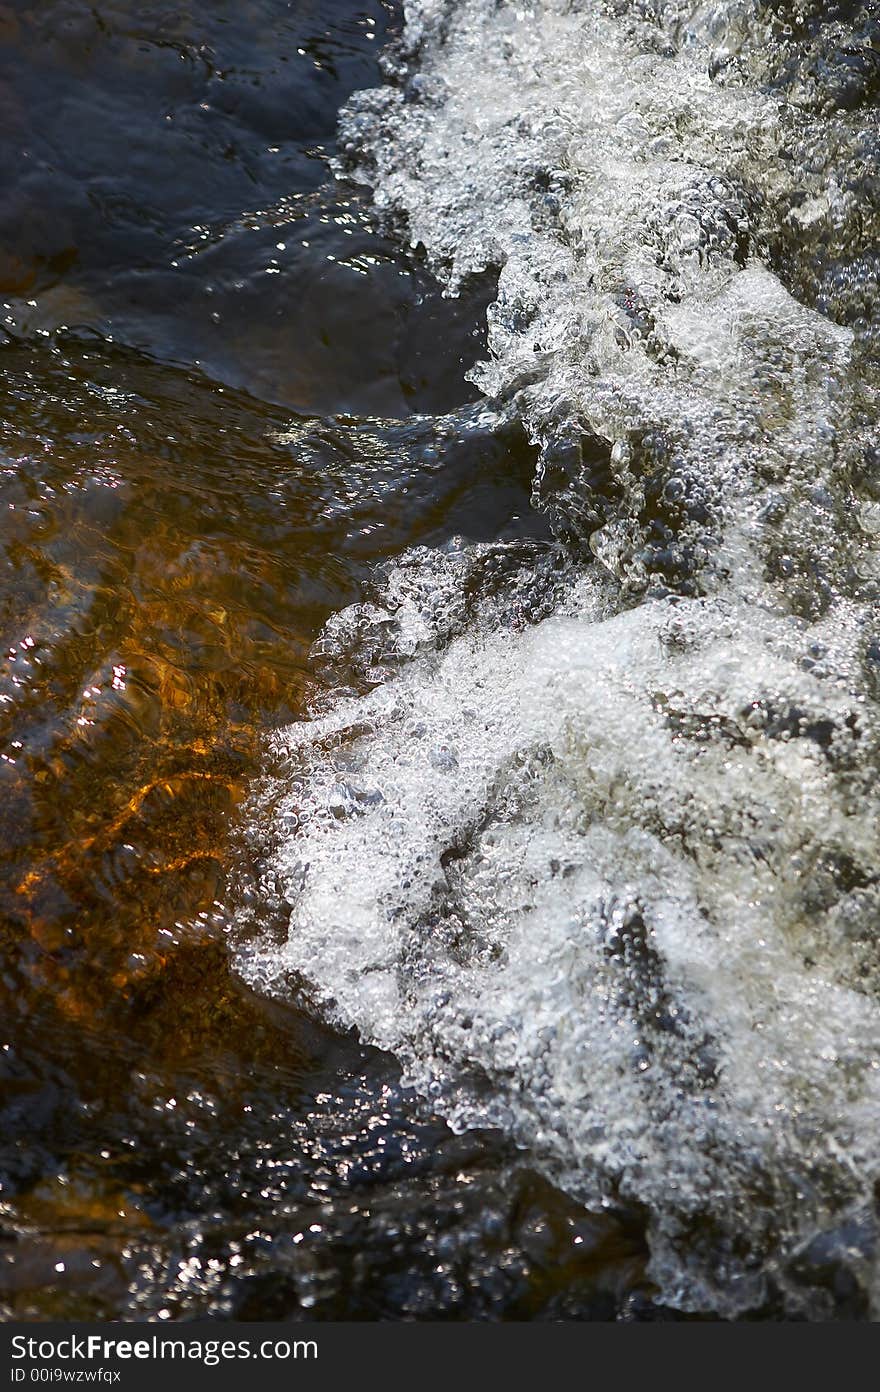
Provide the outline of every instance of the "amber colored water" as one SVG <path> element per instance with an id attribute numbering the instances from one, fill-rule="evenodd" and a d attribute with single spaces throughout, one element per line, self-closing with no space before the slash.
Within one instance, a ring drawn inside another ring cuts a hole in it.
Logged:
<path id="1" fill-rule="evenodd" d="M 479 352 L 487 284 L 445 301 L 414 255 L 372 224 L 365 192 L 333 181 L 328 169 L 339 105 L 352 89 L 379 81 L 375 55 L 396 15 L 368 0 L 220 0 L 214 4 L 15 2 L 0 5 L 0 868 L 0 1301 L 4 1317 L 527 1317 L 651 1312 L 639 1215 L 589 1216 L 527 1170 L 509 1146 L 491 1135 L 455 1136 L 399 1085 L 394 1061 L 322 1026 L 301 1002 L 255 998 L 231 972 L 225 933 L 241 889 L 240 809 L 264 766 L 266 733 L 303 713 L 316 685 L 309 648 L 327 615 L 360 595 L 374 565 L 415 542 L 529 533 L 530 452 L 514 431 L 492 435 L 480 422 L 464 372 Z"/>

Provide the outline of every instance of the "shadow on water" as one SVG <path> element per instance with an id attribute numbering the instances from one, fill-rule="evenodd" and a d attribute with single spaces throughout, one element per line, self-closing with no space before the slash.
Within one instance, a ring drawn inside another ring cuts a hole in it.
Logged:
<path id="1" fill-rule="evenodd" d="M 487 427 L 463 373 L 481 350 L 488 280 L 455 302 L 444 298 L 417 258 L 372 226 L 363 191 L 331 183 L 327 171 L 338 107 L 352 89 L 378 81 L 375 53 L 396 16 L 379 3 L 260 1 L 203 5 L 57 2 L 0 4 L 0 297 L 5 340 L 0 347 L 0 755 L 0 1304 L 7 1317 L 515 1317 L 651 1313 L 639 1218 L 588 1215 L 529 1171 L 498 1136 L 454 1136 L 400 1088 L 394 1061 L 316 1024 L 299 1008 L 253 996 L 231 973 L 224 944 L 231 827 L 259 768 L 265 732 L 300 715 L 315 686 L 308 650 L 328 614 L 357 598 L 373 564 L 415 543 L 544 535 L 528 505 L 533 453 L 516 429 Z"/>

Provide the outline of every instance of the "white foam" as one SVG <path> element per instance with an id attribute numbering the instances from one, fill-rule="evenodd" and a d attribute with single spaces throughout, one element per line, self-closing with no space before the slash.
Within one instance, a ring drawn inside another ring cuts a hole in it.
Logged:
<path id="1" fill-rule="evenodd" d="M 334 619 L 322 641 L 373 686 L 278 737 L 285 776 L 265 798 L 283 831 L 271 865 L 292 905 L 287 942 L 241 944 L 242 970 L 269 990 L 295 968 L 333 1017 L 401 1056 L 407 1076 L 457 1124 L 505 1126 L 559 1182 L 593 1204 L 625 1196 L 649 1209 L 653 1276 L 669 1302 L 732 1313 L 761 1303 L 774 1280 L 791 1307 L 821 1313 L 820 1297 L 796 1292 L 784 1272 L 789 1256 L 844 1215 L 867 1205 L 880 1168 L 880 981 L 876 960 L 880 864 L 877 709 L 869 662 L 879 571 L 871 501 L 853 491 L 869 380 L 858 366 L 851 333 L 795 300 L 761 258 L 763 239 L 796 176 L 780 168 L 780 140 L 793 116 L 742 63 L 715 80 L 708 73 L 751 38 L 750 6 L 667 7 L 662 27 L 557 0 L 530 7 L 424 0 L 407 6 L 412 86 L 360 96 L 343 125 L 382 206 L 400 213 L 451 286 L 490 263 L 501 267 L 488 359 L 476 376 L 486 395 L 521 415 L 541 451 L 535 501 L 550 508 L 573 551 L 564 582 L 531 573 L 514 548 L 496 548 L 503 580 L 465 613 L 460 598 L 494 548 L 413 553 L 391 572 L 382 596 Z M 587 456 L 599 440 L 610 450 L 609 483 L 589 485 Z M 527 622 L 539 590 L 550 616 Z"/>

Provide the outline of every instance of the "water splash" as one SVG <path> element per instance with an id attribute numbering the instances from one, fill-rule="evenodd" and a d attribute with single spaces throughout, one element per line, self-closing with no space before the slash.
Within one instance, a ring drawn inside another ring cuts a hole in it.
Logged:
<path id="1" fill-rule="evenodd" d="M 487 359 L 474 376 L 501 419 L 521 419 L 539 450 L 533 502 L 553 520 L 556 548 L 515 542 L 414 551 L 379 582 L 373 600 L 337 616 L 322 636 L 321 655 L 349 668 L 348 690 L 276 739 L 279 775 L 262 793 L 277 828 L 271 868 L 290 907 L 287 941 L 241 943 L 242 970 L 270 990 L 298 971 L 329 1014 L 402 1057 L 407 1077 L 457 1124 L 503 1126 L 565 1187 L 592 1204 L 634 1199 L 649 1211 L 653 1277 L 669 1303 L 733 1314 L 777 1298 L 789 1312 L 833 1313 L 820 1271 L 842 1264 L 873 1301 L 873 1187 L 880 1171 L 880 1003 L 876 945 L 880 889 L 880 759 L 875 329 L 870 313 L 877 198 L 852 219 L 853 173 L 864 153 L 871 59 L 860 10 L 786 34 L 781 5 L 493 5 L 484 0 L 410 3 L 388 87 L 356 97 L 342 119 L 346 158 L 455 290 L 473 272 L 500 267 Z"/>

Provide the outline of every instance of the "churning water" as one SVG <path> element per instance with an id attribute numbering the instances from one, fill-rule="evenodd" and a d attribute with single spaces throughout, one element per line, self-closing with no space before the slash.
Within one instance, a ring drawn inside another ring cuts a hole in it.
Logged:
<path id="1" fill-rule="evenodd" d="M 635 1202 L 647 1213 L 653 1278 L 668 1304 L 732 1315 L 761 1306 L 772 1290 L 788 1313 L 827 1313 L 830 1286 L 855 1282 L 874 1303 L 875 1184 L 880 1174 L 880 615 L 880 452 L 877 447 L 880 25 L 875 5 L 766 2 L 408 0 L 403 40 L 385 55 L 386 86 L 354 96 L 343 113 L 340 167 L 365 183 L 399 235 L 421 245 L 451 295 L 487 267 L 499 270 L 486 359 L 472 373 L 485 401 L 431 422 L 435 447 L 474 431 L 524 429 L 537 450 L 532 501 L 553 532 L 411 550 L 376 574 L 369 597 L 331 618 L 315 650 L 334 694 L 274 739 L 274 759 L 252 814 L 273 842 L 266 877 L 290 922 L 279 942 L 241 927 L 238 958 L 249 981 L 276 993 L 299 981 L 329 1017 L 400 1057 L 407 1080 L 457 1127 L 501 1127 L 553 1181 L 590 1206 Z"/>

